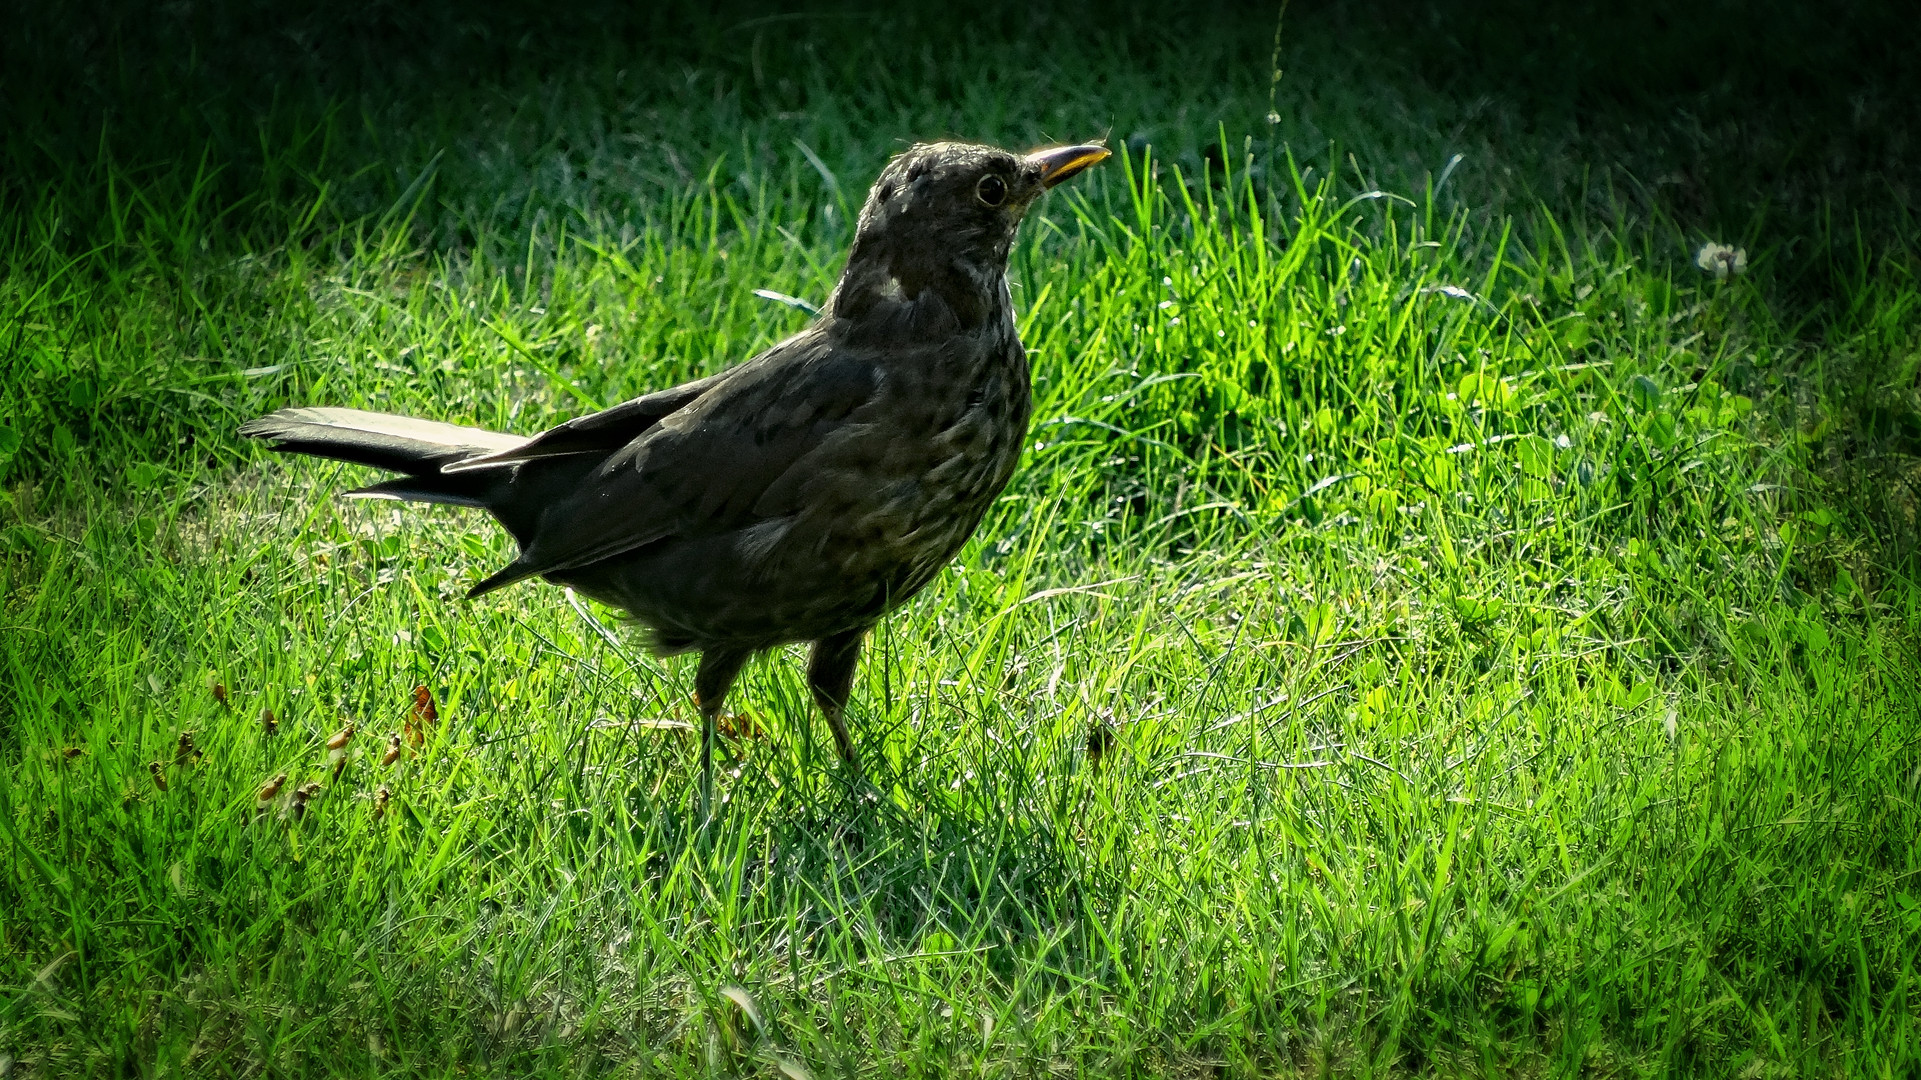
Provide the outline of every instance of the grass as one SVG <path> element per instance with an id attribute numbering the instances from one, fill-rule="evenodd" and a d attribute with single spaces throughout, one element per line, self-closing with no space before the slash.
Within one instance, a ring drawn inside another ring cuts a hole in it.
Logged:
<path id="1" fill-rule="evenodd" d="M 1872 122 L 1900 77 L 1869 63 L 1812 98 L 1793 59 L 1887 37 L 1825 38 L 1793 14 L 1679 106 L 1550 76 L 1616 69 L 1608 35 L 1575 33 L 1560 61 L 1479 60 L 1532 31 L 1469 18 L 1421 39 L 1423 13 L 1292 12 L 1269 125 L 1271 11 L 1173 33 L 1149 15 L 1032 24 L 1000 9 L 961 24 L 896 14 L 864 45 L 838 29 L 861 13 L 560 16 L 544 29 L 496 12 L 301 16 L 280 36 L 219 8 L 26 23 L 12 70 L 73 75 L 59 93 L 14 81 L 0 269 L 0 851 L 0 1075 L 1458 1075 L 1897 1076 L 1921 1062 L 1921 738 L 1914 540 L 1916 265 L 1897 139 Z M 523 431 L 738 361 L 806 320 L 752 290 L 824 296 L 866 183 L 899 140 L 951 132 L 1018 145 L 1106 130 L 1129 150 L 1043 204 L 1013 259 L 1038 418 L 1018 477 L 955 566 L 878 632 L 850 711 L 877 790 L 849 789 L 789 654 L 749 667 L 715 832 L 693 830 L 691 665 L 647 657 L 610 612 L 541 586 L 464 602 L 461 591 L 511 554 L 500 533 L 469 515 L 335 500 L 359 470 L 267 456 L 233 438 L 238 421 L 285 402 L 362 405 Z M 1744 244 L 1750 271 L 1719 282 L 1691 264 L 1705 239 Z M 436 703 L 423 744 L 382 765 L 390 736 L 412 725 L 416 685 Z M 1794 141 L 1825 108 L 1858 124 Z M 337 775 L 324 743 L 354 722 Z"/>

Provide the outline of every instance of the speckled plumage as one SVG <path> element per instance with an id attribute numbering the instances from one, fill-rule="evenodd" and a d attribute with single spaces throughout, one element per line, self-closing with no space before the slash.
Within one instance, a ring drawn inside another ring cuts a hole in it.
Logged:
<path id="1" fill-rule="evenodd" d="M 848 761 L 856 755 L 841 719 L 863 635 L 879 618 L 924 588 L 961 548 L 1014 471 L 1030 418 L 1029 372 L 1004 274 L 1021 216 L 1043 190 L 1106 156 L 1099 147 L 1069 147 L 1022 156 L 991 147 L 946 143 L 916 146 L 891 160 L 870 191 L 842 277 L 815 324 L 733 369 L 581 418 L 529 439 L 345 409 L 286 409 L 243 426 L 242 434 L 275 440 L 277 449 L 342 458 L 409 474 L 354 493 L 489 509 L 519 541 L 520 557 L 474 589 L 476 595 L 536 574 L 626 611 L 653 630 L 663 652 L 702 651 L 696 686 L 710 748 L 712 723 L 739 668 L 754 652 L 791 642 L 815 642 L 809 681 Z"/>

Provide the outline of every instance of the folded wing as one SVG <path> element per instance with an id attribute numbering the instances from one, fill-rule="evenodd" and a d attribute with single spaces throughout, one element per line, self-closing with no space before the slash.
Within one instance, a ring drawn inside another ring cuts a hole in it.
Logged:
<path id="1" fill-rule="evenodd" d="M 452 473 L 503 467 L 539 459 L 590 453 L 609 453 L 626 445 L 669 415 L 689 405 L 737 372 L 733 369 L 637 398 L 562 424 L 506 449 L 460 460 L 445 466 L 442 471 Z"/>
<path id="2" fill-rule="evenodd" d="M 672 536 L 710 535 L 739 528 L 756 521 L 756 502 L 799 460 L 852 422 L 879 390 L 880 371 L 873 361 L 834 348 L 822 337 L 803 333 L 727 374 L 724 380 L 647 427 L 643 434 L 620 446 L 564 493 L 549 493 L 518 559 L 476 586 L 470 595 L 479 595 L 530 576 L 588 565 Z M 594 437 L 592 427 L 563 434 L 560 428 L 522 446 L 491 455 L 488 464 L 535 460 L 544 455 L 539 443 L 553 435 L 548 451 L 579 452 L 560 449 Z"/>

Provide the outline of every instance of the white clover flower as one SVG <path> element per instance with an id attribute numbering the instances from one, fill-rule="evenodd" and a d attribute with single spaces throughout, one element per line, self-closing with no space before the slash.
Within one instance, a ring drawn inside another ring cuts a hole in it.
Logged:
<path id="1" fill-rule="evenodd" d="M 1703 245 L 1696 254 L 1696 264 L 1702 271 L 1713 274 L 1717 280 L 1724 280 L 1732 276 L 1738 276 L 1745 271 L 1747 259 L 1745 250 L 1720 243 L 1710 242 Z"/>

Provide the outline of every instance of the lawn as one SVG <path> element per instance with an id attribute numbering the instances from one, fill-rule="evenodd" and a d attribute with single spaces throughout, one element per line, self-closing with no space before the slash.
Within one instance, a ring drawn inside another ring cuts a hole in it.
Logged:
<path id="1" fill-rule="evenodd" d="M 1518 5 L 1315 5 L 1247 10 L 980 5 L 944 16 L 861 8 L 530 11 L 427 5 L 344 13 L 212 3 L 20 12 L 0 64 L 0 954 L 0 1076 L 1905 1076 L 1921 1067 L 1921 589 L 1915 552 L 1921 471 L 1921 297 L 1911 20 L 1877 7 L 1538 12 Z M 1031 215 L 1010 271 L 1035 380 L 1035 423 L 1019 473 L 959 560 L 873 637 L 849 713 L 872 784 L 851 781 L 806 694 L 798 649 L 754 662 L 734 693 L 716 822 L 699 828 L 690 661 L 652 657 L 615 612 L 542 584 L 462 599 L 512 548 L 481 516 L 336 498 L 368 471 L 270 454 L 234 435 L 239 422 L 290 402 L 380 409 L 524 432 L 737 362 L 804 325 L 830 289 L 867 185 L 893 151 L 947 134 L 1021 147 L 1106 136 L 1118 152 Z"/>

